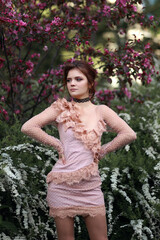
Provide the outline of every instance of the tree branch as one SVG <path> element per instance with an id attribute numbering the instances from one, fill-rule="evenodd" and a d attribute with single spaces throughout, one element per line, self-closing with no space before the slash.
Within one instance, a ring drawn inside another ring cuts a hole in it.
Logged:
<path id="1" fill-rule="evenodd" d="M 8 72 L 9 74 L 9 78 L 11 90 L 10 92 L 11 94 L 11 100 L 12 108 L 12 112 L 14 112 L 14 101 L 13 92 L 13 88 L 11 80 L 12 75 L 11 72 L 10 65 L 7 53 L 7 51 L 5 43 L 4 32 L 3 28 L 1 29 L 2 31 L 2 48 L 4 48 L 4 54 L 6 59 Z"/>

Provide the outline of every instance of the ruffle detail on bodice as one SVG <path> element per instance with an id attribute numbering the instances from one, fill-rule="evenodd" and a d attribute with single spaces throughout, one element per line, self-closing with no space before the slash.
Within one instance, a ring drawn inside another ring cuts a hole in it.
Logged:
<path id="1" fill-rule="evenodd" d="M 80 119 L 79 108 L 76 106 L 74 101 L 69 102 L 64 98 L 60 99 L 60 98 L 55 102 L 53 103 L 54 107 L 61 111 L 61 112 L 56 119 L 56 122 L 65 124 L 64 125 L 65 132 L 70 127 L 73 129 L 75 137 L 83 142 L 86 148 L 92 151 L 94 158 L 94 162 L 98 162 L 99 153 L 101 148 L 101 140 L 100 138 L 103 132 L 106 131 L 106 124 L 103 119 L 99 119 L 96 131 L 95 129 L 89 130 L 85 129 L 85 126 Z"/>
<path id="2" fill-rule="evenodd" d="M 98 165 L 94 162 L 89 165 L 75 171 L 69 172 L 61 172 L 51 171 L 47 176 L 47 180 L 46 178 L 47 183 L 53 182 L 57 184 L 65 182 L 69 185 L 71 185 L 75 183 L 79 183 L 80 181 L 85 179 L 86 180 L 90 179 L 91 176 L 95 176 L 99 174 L 98 167 Z"/>

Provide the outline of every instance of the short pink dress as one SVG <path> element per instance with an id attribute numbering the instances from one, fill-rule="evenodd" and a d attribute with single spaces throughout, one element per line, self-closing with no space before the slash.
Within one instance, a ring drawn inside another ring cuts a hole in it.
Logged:
<path id="1" fill-rule="evenodd" d="M 98 158 L 97 154 L 101 148 L 101 137 L 103 132 L 106 131 L 106 124 L 102 118 L 98 122 L 98 129 L 86 130 L 84 125 L 80 119 L 78 109 L 73 101 L 69 102 L 64 98 L 54 101 L 54 107 L 60 109 L 61 112 L 56 119 L 61 142 L 63 145 L 66 164 L 64 165 L 60 159 L 56 163 L 48 174 L 47 177 L 48 188 L 47 195 L 47 201 L 50 208 L 49 212 L 50 216 L 64 218 L 68 216 L 73 217 L 77 215 L 85 216 L 89 215 L 93 217 L 99 214 L 104 215 L 106 214 L 104 198 L 101 188 L 101 180 L 98 168 Z"/>

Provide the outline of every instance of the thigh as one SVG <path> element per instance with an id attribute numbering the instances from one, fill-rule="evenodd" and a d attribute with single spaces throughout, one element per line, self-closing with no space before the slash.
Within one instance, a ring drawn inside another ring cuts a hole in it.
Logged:
<path id="1" fill-rule="evenodd" d="M 69 217 L 63 218 L 57 217 L 53 220 L 55 220 L 57 233 L 58 237 L 58 240 L 74 240 L 74 218 Z"/>
<path id="2" fill-rule="evenodd" d="M 98 215 L 94 217 L 89 216 L 85 217 L 84 218 L 85 223 L 90 237 L 90 240 L 108 240 L 107 235 L 107 227 L 106 216 Z"/>

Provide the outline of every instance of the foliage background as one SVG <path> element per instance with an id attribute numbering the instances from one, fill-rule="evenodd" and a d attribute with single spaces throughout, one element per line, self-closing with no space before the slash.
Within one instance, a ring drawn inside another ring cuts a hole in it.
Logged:
<path id="1" fill-rule="evenodd" d="M 153 239 L 158 240 L 160 232 L 159 231 L 159 195 L 160 169 L 159 140 L 160 134 L 159 129 L 159 116 L 160 104 L 158 92 L 158 88 L 155 88 L 156 81 L 147 91 L 143 87 L 138 89 L 140 94 L 147 94 L 152 98 L 143 104 L 137 103 L 133 105 L 128 104 L 125 111 L 119 114 L 137 133 L 137 140 L 129 146 L 108 155 L 100 162 L 99 166 L 102 182 L 102 188 L 105 197 L 107 213 L 109 239 Z M 56 239 L 55 225 L 53 219 L 48 217 L 48 208 L 45 201 L 46 193 L 46 184 L 45 179 L 47 174 L 57 159 L 57 153 L 52 149 L 44 146 L 25 136 L 20 132 L 21 124 L 17 121 L 10 129 L 6 123 L 0 125 L 1 130 L 4 134 L 1 139 L 1 162 L 0 166 L 1 176 L 1 217 L 0 226 L 3 232 L 0 237 L 4 239 L 21 239 Z M 89 239 L 82 217 L 75 217 L 75 233 L 76 239 Z M 102 143 L 112 139 L 113 134 L 103 133 Z M 50 134 L 57 136 L 57 129 L 47 127 L 46 131 Z M 6 238 L 3 236 L 10 236 Z"/>
<path id="2" fill-rule="evenodd" d="M 158 19 L 159 15 L 159 1 L 142 1 L 146 8 L 142 10 L 137 1 L 123 1 L 95 1 L 70 1 L 68 22 L 49 30 L 49 25 L 57 13 L 61 13 L 61 20 L 64 16 L 64 1 L 33 1 L 38 7 L 25 8 L 30 1 L 12 1 L 18 9 L 12 16 L 11 1 L 0 1 L 5 13 L 0 15 L 1 29 L 0 82 L 1 86 L 0 91 L 0 172 L 0 239 L 5 240 L 40 239 L 57 239 L 54 220 L 48 216 L 48 208 L 45 200 L 47 187 L 45 179 L 47 174 L 58 159 L 58 154 L 53 148 L 46 147 L 23 135 L 20 130 L 23 122 L 32 116 L 41 111 L 59 96 L 64 95 L 61 82 L 62 77 L 61 72 L 64 61 L 75 58 L 84 58 L 96 67 L 99 73 L 97 81 L 97 92 L 94 100 L 96 104 L 107 104 L 121 116 L 137 133 L 137 140 L 133 143 L 114 153 L 109 154 L 99 164 L 103 190 L 106 204 L 109 240 L 124 239 L 128 240 L 149 239 L 159 240 L 160 232 L 159 228 L 160 222 L 159 214 L 160 210 L 159 199 L 160 174 L 159 151 L 160 123 L 159 112 L 160 108 L 159 91 L 159 66 L 160 48 L 159 25 Z M 75 238 L 79 240 L 85 240 L 89 239 L 82 217 L 78 216 L 75 219 Z M 57 130 L 51 125 L 44 128 L 51 135 L 58 136 Z M 35 16 L 36 21 L 27 20 L 27 26 L 19 26 L 26 20 L 23 14 Z M 103 133 L 102 143 L 109 141 L 113 138 L 114 134 Z M 25 41 L 31 29 L 35 30 L 32 37 L 36 40 Z M 81 25 L 76 25 L 80 17 L 88 27 Z M 87 18 L 86 9 L 91 6 L 90 18 Z M 49 12 L 53 3 L 55 7 L 51 16 Z M 75 11 L 79 4 L 81 11 Z M 53 41 L 49 41 L 55 36 L 59 37 Z M 104 15 L 98 13 L 98 9 L 102 11 Z M 18 19 L 17 26 L 14 22 Z M 109 23 L 113 21 L 113 26 Z M 67 23 L 68 28 L 64 28 Z"/>

